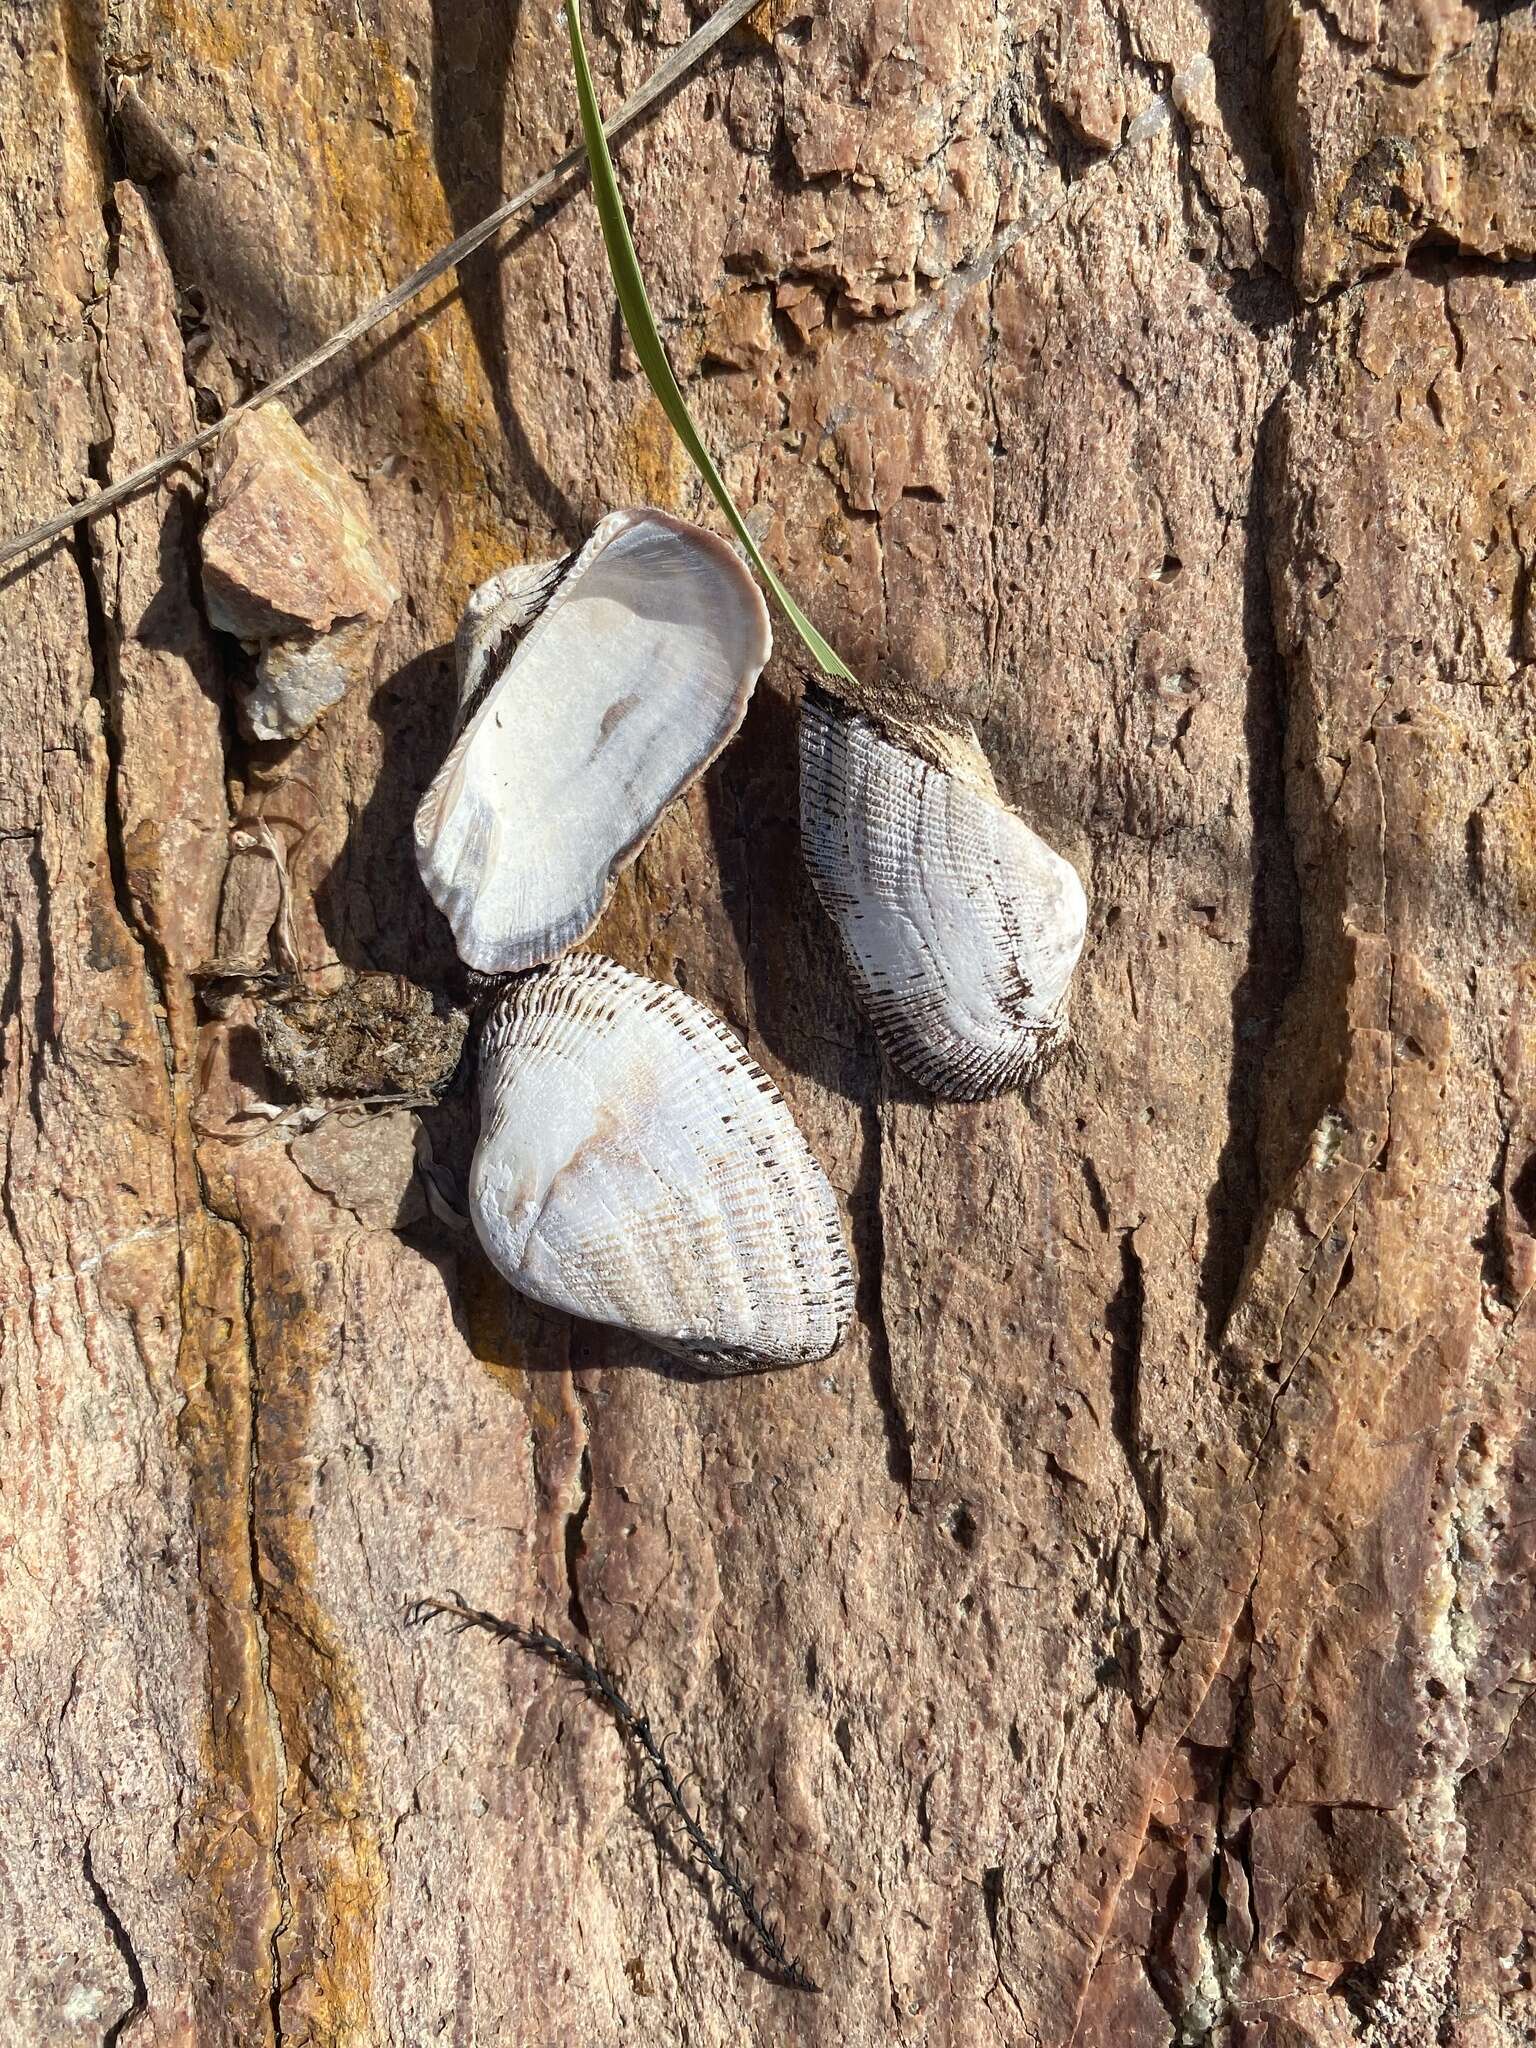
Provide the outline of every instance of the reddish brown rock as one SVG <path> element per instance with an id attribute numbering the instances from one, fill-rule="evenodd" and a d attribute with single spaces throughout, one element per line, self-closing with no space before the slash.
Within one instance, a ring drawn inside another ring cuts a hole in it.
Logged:
<path id="1" fill-rule="evenodd" d="M 1398 266 L 1417 245 L 1453 245 L 1468 254 L 1507 262 L 1536 254 L 1536 27 L 1525 9 L 1480 12 L 1455 0 L 1414 0 L 1414 5 L 1355 0 L 1339 7 L 1288 0 L 1274 11 L 1273 107 L 1297 229 L 1296 275 L 1307 297 L 1371 271 Z"/>
<path id="2" fill-rule="evenodd" d="M 1031 1097 L 963 1107 L 918 1100 L 880 1065 L 800 867 L 789 660 L 764 679 L 740 741 L 664 823 L 614 898 L 599 943 L 724 1014 L 784 1089 L 842 1200 L 861 1278 L 859 1327 L 822 1368 L 698 1386 L 624 1338 L 540 1315 L 501 1287 L 451 1208 L 473 1134 L 468 1100 L 328 1114 L 338 1076 L 415 1089 L 414 1033 L 455 985 L 451 944 L 414 875 L 408 823 L 453 717 L 449 641 L 466 591 L 495 566 L 566 547 L 614 502 L 711 515 L 616 329 L 591 205 L 575 191 L 305 389 L 303 461 L 361 492 L 394 604 L 366 674 L 287 749 L 248 748 L 229 718 L 244 662 L 199 606 L 193 476 L 179 472 L 0 585 L 0 887 L 4 910 L 0 1688 L 0 2021 L 28 2046 L 642 2041 L 946 2048 L 1511 2048 L 1532 2024 L 1531 1775 L 1536 999 L 1530 389 L 1523 15 L 1357 6 L 1274 14 L 1276 68 L 1245 10 L 767 5 L 618 151 L 659 313 L 702 424 L 798 597 L 851 660 L 892 664 L 978 723 L 1006 797 L 1080 867 L 1093 906 L 1069 1049 Z M 189 432 L 196 408 L 283 367 L 567 146 L 574 121 L 558 14 L 493 6 L 23 9 L 0 58 L 7 155 L 0 502 L 9 531 Z M 481 1640 L 407 1632 L 405 1603 L 452 1586 L 606 1657 L 697 1769 L 710 1818 L 764 1885 L 826 1993 L 809 2000 L 749 1972 L 638 1818 L 614 1728 L 552 1672 Z M 674 1 L 591 23 L 604 100 L 647 74 L 692 18 Z M 327 635 L 359 600 L 329 513 L 330 558 L 270 588 L 261 627 Z M 259 1020 L 277 974 L 306 989 L 291 1087 L 262 1058 Z M 1174 113 L 1104 164 L 1116 127 L 1168 81 Z"/>
<path id="3" fill-rule="evenodd" d="M 354 482 L 316 452 L 281 403 L 274 400 L 235 421 L 219 443 L 207 520 L 201 535 L 203 597 L 211 623 L 255 648 L 256 684 L 241 698 L 242 716 L 257 739 L 291 739 L 304 732 L 353 682 L 369 675 L 379 630 L 398 594 L 393 566 L 371 529 L 363 495 Z"/>

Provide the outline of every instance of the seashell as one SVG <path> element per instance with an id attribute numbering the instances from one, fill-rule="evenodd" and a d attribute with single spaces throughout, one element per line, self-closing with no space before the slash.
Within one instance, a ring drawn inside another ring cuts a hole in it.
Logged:
<path id="1" fill-rule="evenodd" d="M 470 1171 L 470 1209 L 490 1261 L 517 1290 L 550 1307 L 633 1331 L 654 1345 L 724 1369 L 817 1361 L 839 1345 L 852 1312 L 852 1276 L 835 1197 L 781 1095 L 732 1032 L 697 1001 L 596 955 L 582 954 L 507 986 L 488 1015 L 480 1055 L 481 1132 Z"/>
<path id="2" fill-rule="evenodd" d="M 852 977 L 891 1059 L 925 1087 L 942 1096 L 970 1100 L 1030 1079 L 1066 1035 L 1066 992 L 1086 934 L 1086 901 L 1076 871 L 1001 802 L 985 758 L 972 739 L 905 720 L 895 726 L 905 745 L 879 720 L 810 689 L 803 704 L 800 727 L 802 845 L 817 893 L 836 925 Z"/>
<path id="3" fill-rule="evenodd" d="M 492 578 L 471 597 L 459 635 L 460 701 L 457 737 L 416 814 L 417 861 L 427 890 L 449 921 L 463 962 L 485 974 L 505 974 L 545 963 L 592 930 L 619 872 L 635 858 L 665 807 L 692 784 L 735 733 L 772 644 L 766 606 L 748 571 L 724 541 L 658 510 L 630 510 L 606 516 L 574 561 L 518 566 Z"/>

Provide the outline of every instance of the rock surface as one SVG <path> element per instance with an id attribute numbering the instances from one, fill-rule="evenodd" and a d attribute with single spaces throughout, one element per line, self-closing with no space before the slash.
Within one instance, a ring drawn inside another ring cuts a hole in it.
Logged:
<path id="1" fill-rule="evenodd" d="M 1536 255 L 1536 22 L 1527 8 L 1476 10 L 1455 0 L 1410 0 L 1410 4 L 1381 5 L 1378 0 L 1323 0 L 1318 6 L 1290 5 L 1277 10 L 1273 81 L 1277 137 L 1297 212 L 1297 282 L 1309 297 L 1378 269 L 1396 267 L 1420 244 L 1451 246 L 1463 254 L 1503 261 Z"/>
<path id="2" fill-rule="evenodd" d="M 843 1202 L 861 1285 L 858 1329 L 825 1367 L 701 1385 L 637 1345 L 519 1304 L 442 1206 L 473 1141 L 469 1101 L 335 1113 L 265 1062 L 261 974 L 328 990 L 400 976 L 426 1009 L 458 989 L 449 939 L 414 877 L 408 822 L 452 725 L 451 635 L 466 590 L 497 565 L 567 549 L 614 503 L 704 513 L 697 487 L 616 330 L 591 204 L 579 189 L 314 381 L 301 410 L 318 461 L 352 479 L 399 588 L 367 678 L 284 751 L 246 746 L 228 715 L 243 686 L 196 557 L 205 478 L 184 470 L 0 582 L 0 871 L 5 959 L 0 1512 L 0 2040 L 33 2048 L 572 2042 L 1044 2048 L 1512 2048 L 1536 2026 L 1533 1650 L 1536 898 L 1529 16 L 1448 6 L 907 5 L 764 6 L 619 152 L 653 295 L 701 421 L 793 590 L 850 661 L 894 664 L 978 723 L 1005 797 L 1079 867 L 1091 902 L 1070 1047 L 1027 1100 L 922 1101 L 880 1064 L 798 860 L 791 664 L 770 668 L 741 735 L 627 874 L 595 937 L 602 950 L 711 1004 L 780 1084 Z M 43 0 L 0 46 L 3 526 L 11 532 L 191 431 L 197 407 L 278 370 L 561 151 L 575 121 L 557 12 L 418 0 L 75 9 Z M 405 1603 L 452 1587 L 603 1657 L 697 1767 L 711 1819 L 778 1903 L 820 1999 L 748 1973 L 639 1818 L 613 1726 L 553 1672 L 484 1640 L 405 1629 Z M 670 0 L 589 24 L 604 98 L 637 84 L 692 21 Z M 1108 161 L 1124 123 L 1176 75 L 1175 114 Z"/>

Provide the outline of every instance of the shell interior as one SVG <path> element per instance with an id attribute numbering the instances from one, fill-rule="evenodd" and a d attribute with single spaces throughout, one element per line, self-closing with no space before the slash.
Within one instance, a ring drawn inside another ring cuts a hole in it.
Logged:
<path id="1" fill-rule="evenodd" d="M 728 1370 L 747 1365 L 787 1365 L 825 1358 L 841 1341 L 852 1310 L 852 1279 L 836 1198 L 777 1089 L 725 1025 L 690 997 L 594 955 L 574 955 L 509 987 L 488 1018 L 480 1056 L 481 1133 L 470 1172 L 470 1205 L 479 1237 L 496 1268 L 520 1291 L 559 1310 L 628 1329 L 664 1349 Z"/>
<path id="2" fill-rule="evenodd" d="M 836 925 L 852 975 L 879 1035 L 897 1064 L 940 1096 L 972 1099 L 1029 1079 L 1066 1033 L 1066 994 L 1086 930 L 1086 900 L 1076 871 L 983 787 L 977 775 L 948 772 L 893 741 L 871 720 L 810 693 L 801 713 L 801 819 L 804 854 L 820 899 Z"/>
<path id="3" fill-rule="evenodd" d="M 693 782 L 735 732 L 772 643 L 765 605 L 746 568 L 724 542 L 667 514 L 641 510 L 609 514 L 572 564 L 521 565 L 492 579 L 471 598 L 458 643 L 461 690 L 460 730 L 440 772 L 420 803 L 415 832 L 418 863 L 426 887 L 451 924 L 461 959 L 484 974 L 509 973 L 544 963 L 592 929 L 618 872 L 636 855 L 666 806 Z"/>

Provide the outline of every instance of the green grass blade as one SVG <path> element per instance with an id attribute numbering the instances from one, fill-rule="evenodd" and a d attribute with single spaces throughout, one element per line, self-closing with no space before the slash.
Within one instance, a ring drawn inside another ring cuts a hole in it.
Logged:
<path id="1" fill-rule="evenodd" d="M 807 618 L 764 557 L 736 507 L 717 468 L 690 415 L 655 324 L 618 187 L 595 94 L 581 30 L 578 0 L 565 0 L 583 133 L 598 213 L 621 314 L 647 378 L 674 429 L 761 577 L 766 582 L 824 675 L 854 680 L 851 672 Z"/>

